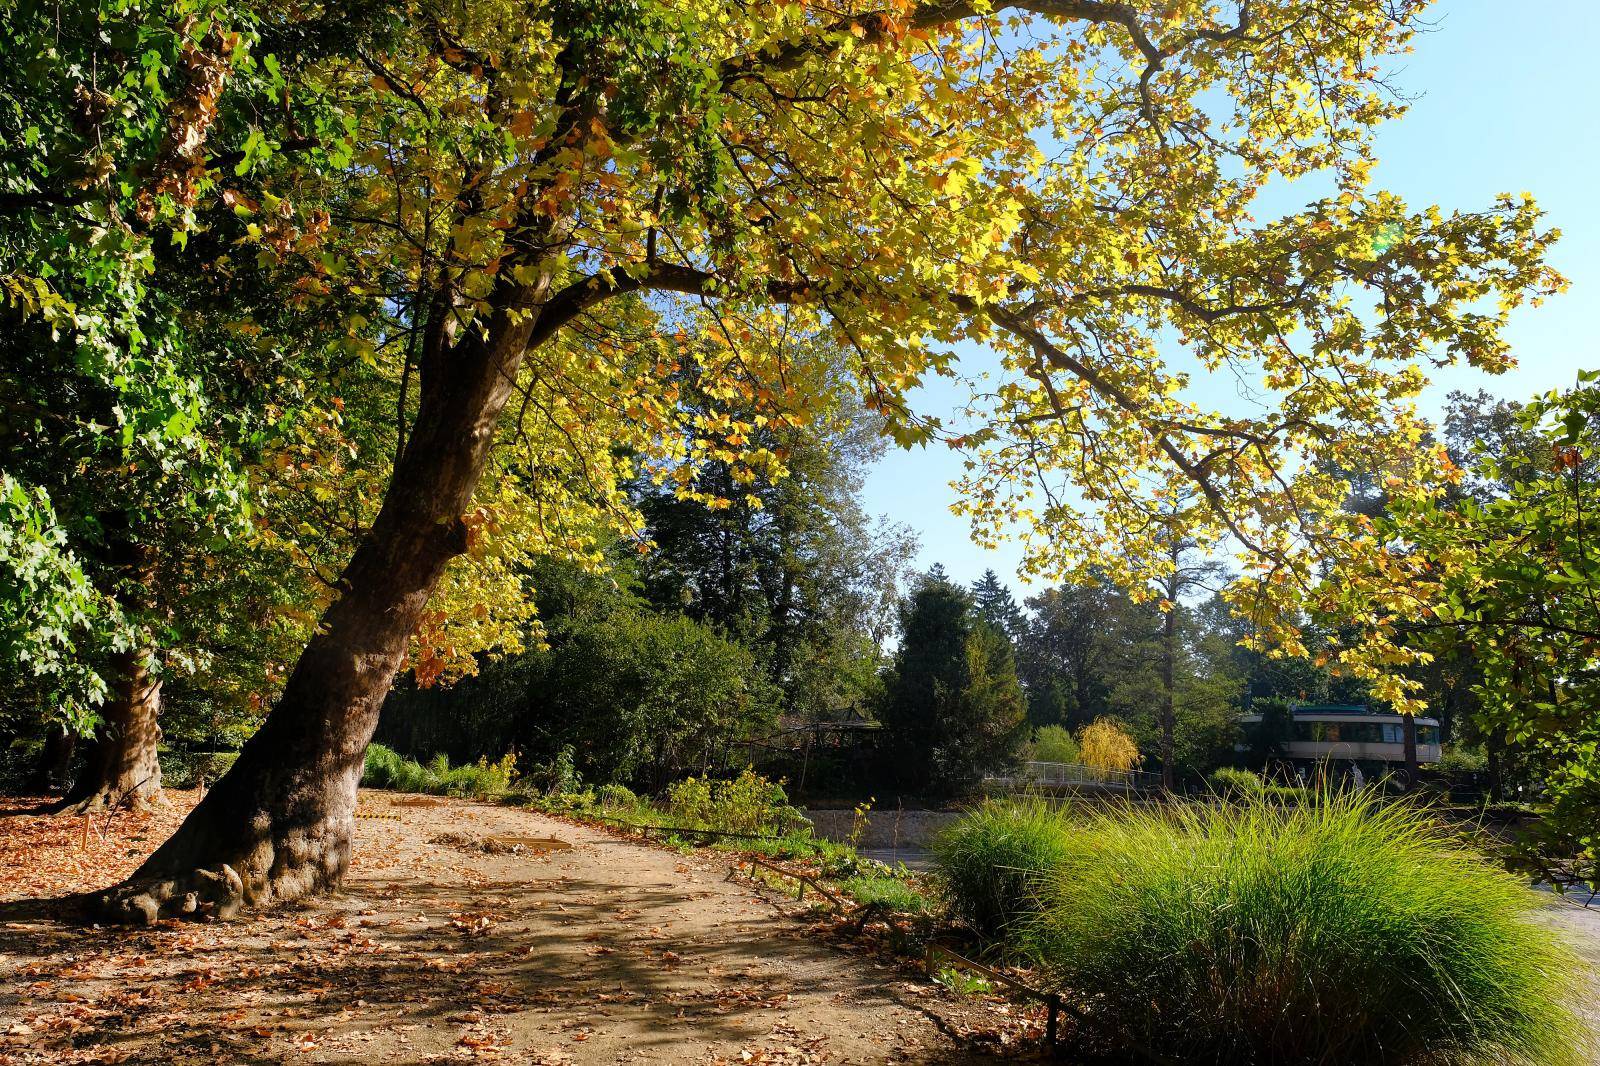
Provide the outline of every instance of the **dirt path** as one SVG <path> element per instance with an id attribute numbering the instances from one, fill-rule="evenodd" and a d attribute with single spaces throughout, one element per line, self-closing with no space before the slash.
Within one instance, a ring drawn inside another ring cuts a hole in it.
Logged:
<path id="1" fill-rule="evenodd" d="M 412 808 L 403 797 L 364 793 L 355 857 L 343 893 L 306 909 L 279 911 L 245 923 L 172 925 L 133 933 L 63 926 L 25 905 L 0 905 L 0 1063 L 420 1063 L 483 1059 L 523 1063 L 711 1063 L 974 1062 L 935 1022 L 943 995 L 868 955 L 821 943 L 786 905 L 749 886 L 725 881 L 727 866 L 708 857 L 686 857 L 514 809 L 456 801 Z M 558 837 L 572 848 L 542 856 L 485 852 L 469 843 L 502 834 Z"/>

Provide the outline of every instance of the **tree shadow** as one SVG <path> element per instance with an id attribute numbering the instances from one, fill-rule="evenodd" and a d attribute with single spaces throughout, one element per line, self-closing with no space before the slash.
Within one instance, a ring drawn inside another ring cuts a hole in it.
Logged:
<path id="1" fill-rule="evenodd" d="M 438 1061 L 474 1032 L 508 1031 L 520 1043 L 567 1042 L 575 1031 L 626 1028 L 629 1050 L 669 1061 L 697 1058 L 712 1044 L 759 1045 L 796 1000 L 845 1000 L 857 1011 L 875 1013 L 916 1006 L 896 989 L 900 976 L 859 958 L 840 968 L 841 948 L 812 938 L 793 920 L 731 914 L 724 921 L 663 928 L 665 917 L 710 889 L 708 884 L 622 885 L 570 875 L 449 885 L 363 881 L 314 905 L 277 908 L 237 923 L 165 922 L 146 929 L 86 925 L 88 895 L 0 902 L 0 952 L 17 965 L 0 987 L 0 1020 L 28 1014 L 39 1049 L 66 1054 L 98 1049 L 122 1062 L 155 1065 L 185 1055 L 251 1063 L 280 1062 L 288 1050 L 314 1048 L 329 1060 L 404 1066 Z M 929 1050 L 908 1061 L 955 1064 L 992 1060 L 980 1049 L 956 1045 Z M 0 1056 L 16 1047 L 16 1038 L 0 1035 Z"/>

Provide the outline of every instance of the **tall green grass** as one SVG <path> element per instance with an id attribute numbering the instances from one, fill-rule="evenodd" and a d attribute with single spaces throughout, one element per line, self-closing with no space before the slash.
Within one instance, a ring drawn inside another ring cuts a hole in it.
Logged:
<path id="1" fill-rule="evenodd" d="M 402 792 L 439 794 L 479 798 L 492 798 L 505 794 L 511 786 L 514 774 L 510 756 L 493 764 L 482 758 L 477 763 L 452 767 L 444 754 L 437 754 L 425 765 L 403 756 L 380 744 L 374 743 L 367 748 L 362 784 L 367 787 L 391 789 Z"/>
<path id="2" fill-rule="evenodd" d="M 980 811 L 960 841 L 984 828 L 994 842 L 965 850 L 1034 865 L 1026 901 L 1034 916 L 1008 927 L 1013 938 L 1038 961 L 1055 985 L 1083 1001 L 1102 1039 L 1186 1062 L 1303 1064 L 1464 1063 L 1566 1064 L 1583 1061 L 1586 1037 L 1563 992 L 1581 986 L 1581 962 L 1536 918 L 1537 896 L 1416 811 L 1355 793 L 1319 796 L 1296 806 L 1263 802 L 1117 809 L 1057 823 L 1047 834 L 1039 809 Z M 1028 828 L 1035 859 L 1018 849 L 1006 818 Z M 989 888 L 968 906 L 991 907 Z M 972 876 L 958 871 L 950 884 L 967 887 Z"/>
<path id="3" fill-rule="evenodd" d="M 932 850 L 954 914 L 986 937 L 1018 943 L 1025 935 L 1024 924 L 1038 913 L 1044 903 L 1045 875 L 1065 862 L 1072 852 L 1070 828 L 1057 809 L 1037 799 L 1014 801 L 987 801 L 936 839 Z"/>

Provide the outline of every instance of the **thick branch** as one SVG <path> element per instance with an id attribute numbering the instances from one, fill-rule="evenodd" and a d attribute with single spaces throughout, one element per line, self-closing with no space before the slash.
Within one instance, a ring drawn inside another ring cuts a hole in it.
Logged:
<path id="1" fill-rule="evenodd" d="M 679 264 L 647 261 L 635 265 L 631 273 L 621 268 L 585 277 L 559 290 L 543 305 L 529 341 L 529 347 L 536 347 L 589 308 L 615 296 L 641 291 L 673 292 L 697 296 L 718 295 L 715 275 L 707 271 Z M 802 302 L 815 294 L 807 285 L 768 281 L 762 291 L 767 298 L 783 303 Z"/>

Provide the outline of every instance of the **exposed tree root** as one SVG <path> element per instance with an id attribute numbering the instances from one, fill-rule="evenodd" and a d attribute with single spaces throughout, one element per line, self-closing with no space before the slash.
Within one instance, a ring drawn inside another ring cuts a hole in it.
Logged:
<path id="1" fill-rule="evenodd" d="M 243 878 L 225 862 L 217 870 L 198 868 L 179 878 L 165 879 L 133 879 L 109 890 L 97 897 L 96 908 L 104 919 L 118 923 L 149 925 L 164 917 L 179 918 L 209 917 L 223 919 L 235 916 L 246 904 Z"/>
<path id="2" fill-rule="evenodd" d="M 119 790 L 108 785 L 82 796 L 71 795 L 64 799 L 51 812 L 60 816 L 75 816 L 124 809 L 132 811 L 141 811 L 157 805 L 167 805 L 169 801 L 158 783 L 155 787 L 137 787 L 131 790 Z"/>

